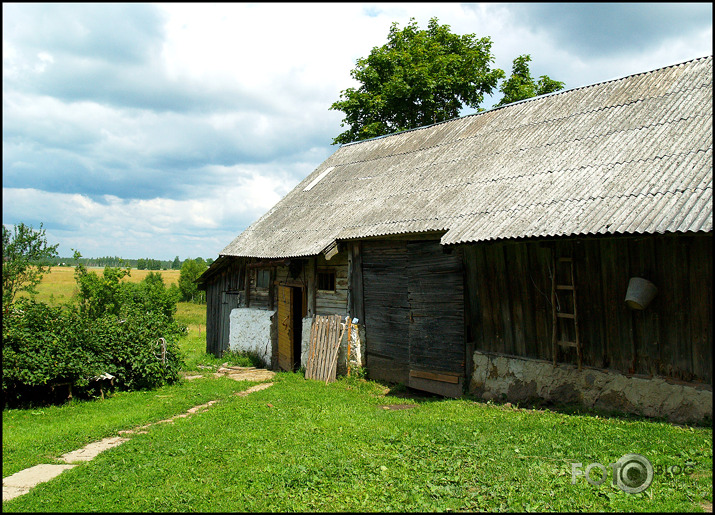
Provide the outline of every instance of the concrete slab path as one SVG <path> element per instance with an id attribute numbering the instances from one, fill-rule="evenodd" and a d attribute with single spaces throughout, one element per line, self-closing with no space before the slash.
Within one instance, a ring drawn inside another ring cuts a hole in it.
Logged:
<path id="1" fill-rule="evenodd" d="M 38 484 L 48 481 L 59 475 L 66 470 L 74 467 L 76 465 L 67 464 L 63 465 L 41 464 L 23 470 L 3 479 L 2 498 L 5 501 L 17 497 L 26 493 L 32 488 Z"/>
<path id="2" fill-rule="evenodd" d="M 81 461 L 89 461 L 105 450 L 118 446 L 128 440 L 128 438 L 118 437 L 109 437 L 98 442 L 94 442 L 89 444 L 83 448 L 65 454 L 60 457 L 60 460 L 70 463 Z"/>

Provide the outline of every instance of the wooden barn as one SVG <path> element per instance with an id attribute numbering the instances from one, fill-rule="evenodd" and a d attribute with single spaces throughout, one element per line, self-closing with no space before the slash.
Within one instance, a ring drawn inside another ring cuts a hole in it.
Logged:
<path id="1" fill-rule="evenodd" d="M 306 326 L 314 315 L 338 314 L 358 319 L 367 376 L 453 397 L 468 392 L 490 398 L 521 400 L 539 398 L 587 404 L 675 418 L 712 416 L 712 60 L 711 56 L 615 80 L 543 96 L 426 127 L 342 146 L 277 204 L 230 243 L 198 281 L 207 294 L 207 351 L 219 355 L 246 325 L 252 335 L 262 332 L 272 367 L 295 371 L 304 355 Z M 670 387 L 686 391 L 675 401 Z"/>

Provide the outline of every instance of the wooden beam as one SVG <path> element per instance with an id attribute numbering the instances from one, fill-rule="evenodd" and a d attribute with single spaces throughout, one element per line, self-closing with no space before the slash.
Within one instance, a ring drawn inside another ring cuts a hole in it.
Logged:
<path id="1" fill-rule="evenodd" d="M 433 380 L 456 384 L 459 382 L 459 376 L 448 374 L 439 373 L 424 371 L 414 370 L 410 370 L 410 377 L 420 378 Z"/>

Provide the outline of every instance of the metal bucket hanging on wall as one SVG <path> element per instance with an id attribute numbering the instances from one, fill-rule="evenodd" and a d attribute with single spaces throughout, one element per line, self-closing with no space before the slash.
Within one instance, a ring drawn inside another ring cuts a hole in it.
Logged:
<path id="1" fill-rule="evenodd" d="M 643 278 L 637 277 L 632 277 L 629 282 L 625 299 L 625 303 L 632 309 L 642 310 L 645 309 L 655 296 L 657 293 L 657 287 L 651 282 Z"/>

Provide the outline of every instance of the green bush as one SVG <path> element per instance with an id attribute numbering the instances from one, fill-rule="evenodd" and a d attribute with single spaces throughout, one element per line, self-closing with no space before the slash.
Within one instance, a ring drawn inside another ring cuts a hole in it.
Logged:
<path id="1" fill-rule="evenodd" d="M 88 333 L 86 320 L 74 312 L 22 299 L 10 307 L 3 316 L 3 374 L 2 385 L 5 404 L 12 405 L 25 402 L 32 402 L 35 397 L 44 394 L 48 395 L 54 386 L 62 384 L 69 384 L 81 387 L 88 385 L 88 378 L 98 375 L 100 367 L 99 358 L 84 344 Z"/>
<path id="2" fill-rule="evenodd" d="M 76 305 L 53 307 L 32 301 L 22 300 L 9 306 L 3 319 L 3 389 L 4 405 L 14 406 L 49 402 L 52 398 L 52 390 L 58 385 L 70 385 L 74 396 L 89 396 L 93 388 L 92 378 L 105 373 L 115 376 L 114 386 L 123 390 L 152 388 L 177 381 L 183 363 L 178 346 L 178 338 L 187 331 L 174 320 L 179 293 L 178 288 L 166 288 L 160 274 L 150 274 L 138 284 L 120 281 L 130 271 L 106 267 L 102 276 L 78 266 L 75 273 L 79 291 Z"/>
<path id="3" fill-rule="evenodd" d="M 191 302 L 206 303 L 206 292 L 198 289 L 196 280 L 208 267 L 207 263 L 200 256 L 194 260 L 190 259 L 185 260 L 182 265 L 178 282 L 178 287 L 181 292 L 182 300 Z"/>
<path id="4" fill-rule="evenodd" d="M 154 311 L 162 314 L 171 321 L 176 314 L 177 304 L 181 297 L 181 293 L 179 289 L 176 285 L 166 288 L 160 272 L 150 272 L 140 283 L 122 283 L 122 298 L 120 302 L 124 305 L 141 306 L 148 311 Z"/>
<path id="5" fill-rule="evenodd" d="M 182 365 L 182 360 L 177 342 L 184 331 L 176 322 L 158 312 L 146 311 L 136 307 L 120 315 L 107 315 L 94 321 L 89 339 L 94 343 L 94 352 L 100 357 L 104 368 L 102 372 L 107 372 L 115 376 L 115 380 L 120 388 L 130 390 L 152 388 L 175 382 L 178 378 Z M 166 347 L 163 353 L 160 337 L 164 339 Z"/>

